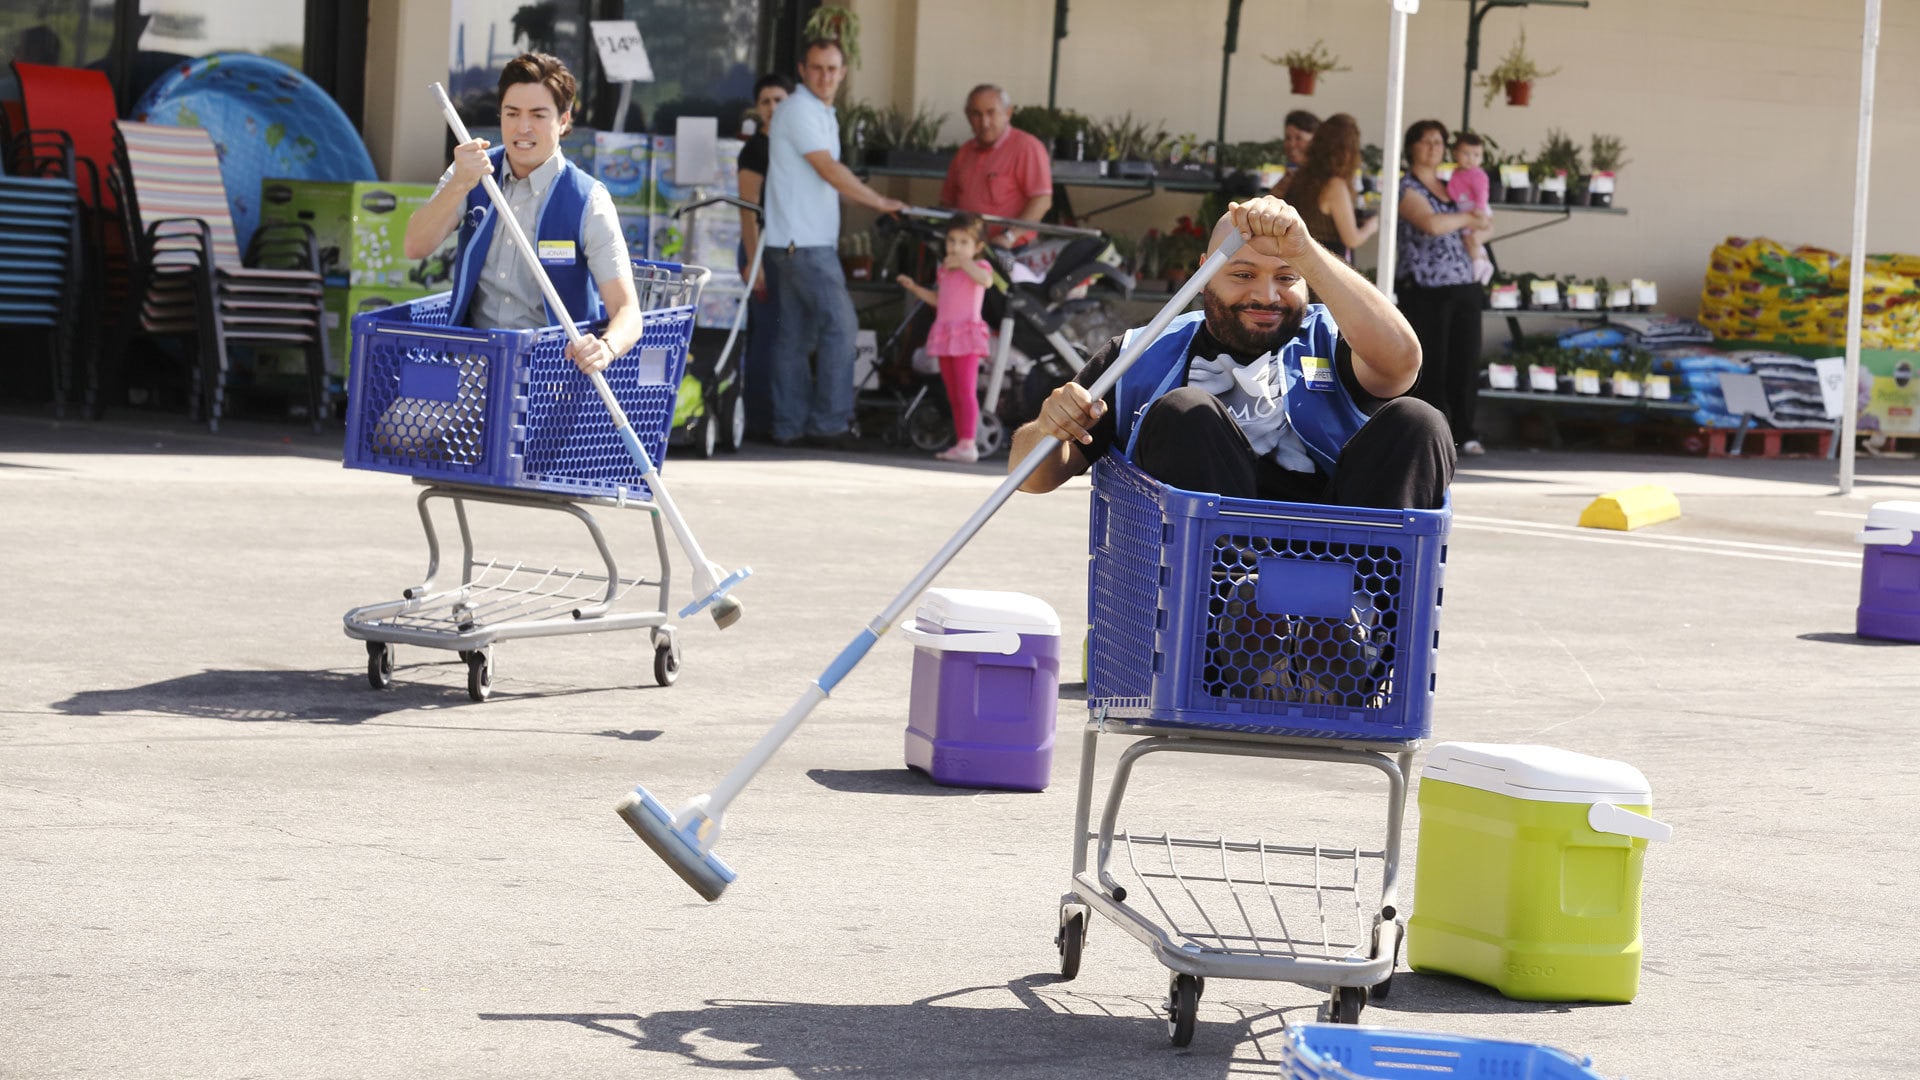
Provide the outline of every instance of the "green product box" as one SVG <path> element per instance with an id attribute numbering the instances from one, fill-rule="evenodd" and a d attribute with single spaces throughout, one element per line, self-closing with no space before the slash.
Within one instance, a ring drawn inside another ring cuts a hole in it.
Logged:
<path id="1" fill-rule="evenodd" d="M 269 178 L 261 182 L 261 224 L 299 222 L 313 228 L 319 248 L 322 272 L 328 285 L 412 290 L 416 294 L 440 290 L 449 286 L 458 232 L 451 233 L 436 251 L 420 261 L 404 259 L 404 243 L 408 220 L 433 196 L 434 184 L 289 180 Z"/>

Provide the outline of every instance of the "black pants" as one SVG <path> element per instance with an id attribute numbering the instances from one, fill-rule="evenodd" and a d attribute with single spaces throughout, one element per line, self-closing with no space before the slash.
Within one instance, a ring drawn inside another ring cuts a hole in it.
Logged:
<path id="1" fill-rule="evenodd" d="M 1425 288 L 1403 281 L 1397 288 L 1400 309 L 1413 328 L 1423 350 L 1423 365 L 1412 395 L 1440 410 L 1449 423 L 1454 437 L 1459 443 L 1479 439 L 1475 422 L 1482 334 L 1482 287 L 1475 283 Z"/>
<path id="2" fill-rule="evenodd" d="M 1455 447 L 1446 421 L 1437 409 L 1418 399 L 1400 398 L 1386 402 L 1343 448 L 1333 476 L 1284 470 L 1269 456 L 1257 457 L 1241 428 L 1215 395 L 1192 387 L 1182 387 L 1163 396 L 1143 415 L 1133 458 L 1141 469 L 1162 482 L 1183 489 L 1215 493 L 1229 497 L 1393 509 L 1435 509 L 1441 506 L 1455 471 Z"/>

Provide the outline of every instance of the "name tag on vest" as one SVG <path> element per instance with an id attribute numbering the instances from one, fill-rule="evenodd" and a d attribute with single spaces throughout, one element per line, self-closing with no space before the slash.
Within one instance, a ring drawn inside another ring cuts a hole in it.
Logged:
<path id="1" fill-rule="evenodd" d="M 1311 356 L 1300 357 L 1303 380 L 1309 389 L 1317 391 L 1330 391 L 1334 388 L 1335 380 L 1334 367 L 1329 359 Z"/>
<path id="2" fill-rule="evenodd" d="M 538 256 L 541 263 L 547 265 L 573 265 L 577 262 L 575 241 L 570 240 L 538 240 Z"/>

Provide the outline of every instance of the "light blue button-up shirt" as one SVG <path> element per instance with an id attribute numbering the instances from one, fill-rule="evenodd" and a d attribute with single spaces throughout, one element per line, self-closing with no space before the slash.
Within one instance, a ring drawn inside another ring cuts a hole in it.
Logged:
<path id="1" fill-rule="evenodd" d="M 837 246 L 840 228 L 839 194 L 818 172 L 804 155 L 825 149 L 836 162 L 841 156 L 839 128 L 834 109 L 802 86 L 779 105 L 769 131 L 769 173 L 767 181 L 766 242 L 769 248 Z"/>

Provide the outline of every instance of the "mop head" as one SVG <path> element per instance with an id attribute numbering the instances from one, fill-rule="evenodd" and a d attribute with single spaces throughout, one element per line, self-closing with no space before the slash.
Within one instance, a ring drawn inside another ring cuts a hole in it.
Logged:
<path id="1" fill-rule="evenodd" d="M 752 574 L 751 567 L 744 567 L 721 579 L 711 591 L 679 610 L 678 616 L 684 619 L 701 610 L 710 607 L 712 617 L 720 629 L 727 628 L 739 619 L 743 610 L 740 602 L 728 596 L 729 591 Z M 718 573 L 718 568 L 709 564 L 709 571 Z M 700 583 L 696 575 L 696 587 Z"/>
<path id="2" fill-rule="evenodd" d="M 741 602 L 731 596 L 722 598 L 710 608 L 710 614 L 719 629 L 725 629 L 740 619 L 743 610 Z"/>
<path id="3" fill-rule="evenodd" d="M 715 854 L 701 851 L 690 836 L 675 828 L 672 816 L 643 788 L 636 788 L 617 804 L 616 811 L 640 838 L 689 885 L 707 901 L 716 901 L 736 877 L 737 873 Z"/>

